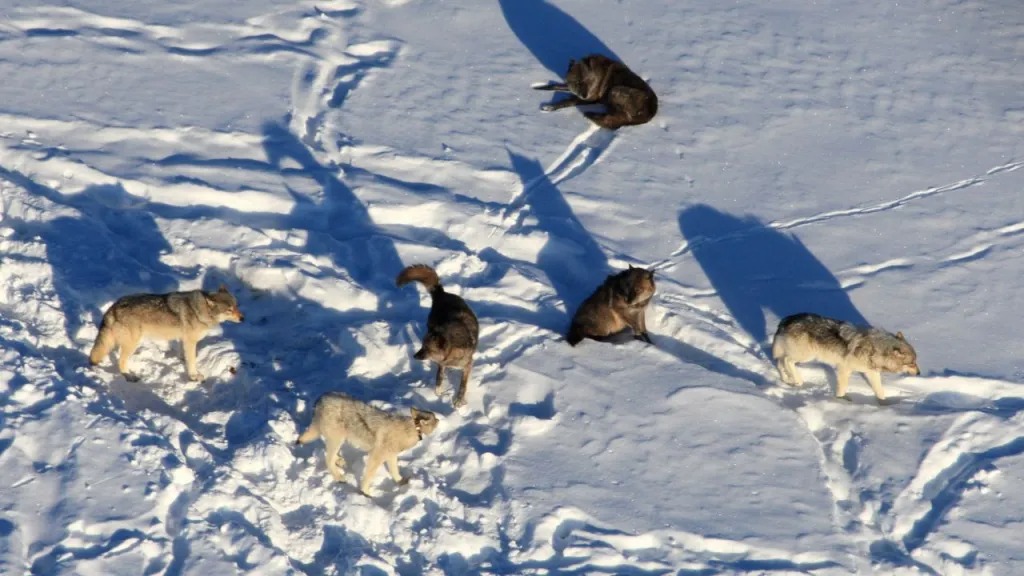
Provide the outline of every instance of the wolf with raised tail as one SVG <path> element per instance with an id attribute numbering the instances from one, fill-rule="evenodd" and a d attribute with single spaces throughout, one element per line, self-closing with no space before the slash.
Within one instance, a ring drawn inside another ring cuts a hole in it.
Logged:
<path id="1" fill-rule="evenodd" d="M 428 411 L 410 408 L 410 416 L 387 412 L 338 392 L 327 392 L 316 401 L 311 425 L 295 440 L 297 445 L 307 444 L 322 436 L 325 443 L 326 468 L 338 483 L 344 480 L 345 461 L 338 451 L 345 442 L 368 454 L 359 488 L 364 495 L 370 496 L 370 486 L 377 469 L 385 462 L 392 478 L 400 486 L 409 480 L 400 475 L 397 458 L 399 454 L 410 449 L 436 429 L 438 422 L 436 415 Z"/>
<path id="2" fill-rule="evenodd" d="M 453 406 L 458 408 L 464 405 L 474 355 L 479 339 L 479 327 L 477 317 L 463 299 L 457 295 L 446 292 L 433 268 L 420 264 L 407 266 L 396 278 L 396 284 L 400 287 L 412 281 L 420 282 L 430 294 L 432 303 L 427 320 L 427 330 L 421 347 L 414 355 L 416 359 L 434 361 L 437 365 L 435 392 L 439 396 L 443 393 L 444 368 L 458 368 L 463 370 L 460 387 L 453 400 Z"/>
<path id="3" fill-rule="evenodd" d="M 104 313 L 99 332 L 90 354 L 90 363 L 97 366 L 115 347 L 119 349 L 117 368 L 128 381 L 135 381 L 139 379 L 128 371 L 128 361 L 143 339 L 182 341 L 186 368 L 189 379 L 195 381 L 201 380 L 205 377 L 197 370 L 196 361 L 197 344 L 205 335 L 223 322 L 242 322 L 244 318 L 233 295 L 222 285 L 217 292 L 205 292 L 198 290 L 160 294 L 137 294 L 125 296 L 114 302 Z"/>
<path id="4" fill-rule="evenodd" d="M 851 372 L 861 372 L 872 389 L 879 404 L 885 404 L 886 398 L 881 379 L 881 372 L 899 373 L 919 375 L 920 371 L 915 350 L 900 332 L 893 334 L 878 328 L 858 325 L 809 313 L 802 313 L 789 316 L 781 320 L 773 339 L 772 354 L 782 381 L 795 386 L 802 386 L 803 381 L 796 366 L 797 363 L 817 361 L 829 365 L 835 370 L 837 383 L 835 393 L 838 398 L 848 400 L 847 389 Z"/>

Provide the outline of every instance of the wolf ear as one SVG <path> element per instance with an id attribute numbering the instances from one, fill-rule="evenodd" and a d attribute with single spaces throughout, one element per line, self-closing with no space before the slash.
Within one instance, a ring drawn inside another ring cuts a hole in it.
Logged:
<path id="1" fill-rule="evenodd" d="M 636 268 L 631 264 L 629 264 L 628 267 L 629 270 L 632 270 Z"/>
<path id="2" fill-rule="evenodd" d="M 905 339 L 903 334 L 900 330 L 896 335 L 897 338 L 902 341 L 905 341 Z"/>
<path id="3" fill-rule="evenodd" d="M 411 417 L 415 420 L 418 419 L 419 411 L 418 409 L 414 407 L 410 407 L 410 413 Z"/>
<path id="4" fill-rule="evenodd" d="M 646 270 L 650 277 L 653 278 L 655 274 L 656 269 L 652 266 L 653 267 L 649 268 Z"/>
<path id="5" fill-rule="evenodd" d="M 219 288 L 218 292 L 224 293 L 228 293 L 228 289 L 226 285 L 222 283 Z"/>

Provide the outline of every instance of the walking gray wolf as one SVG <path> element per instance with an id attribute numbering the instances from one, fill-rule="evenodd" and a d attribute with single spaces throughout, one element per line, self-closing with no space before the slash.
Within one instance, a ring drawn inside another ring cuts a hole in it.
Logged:
<path id="1" fill-rule="evenodd" d="M 316 401 L 312 423 L 296 440 L 297 445 L 306 444 L 321 436 L 325 443 L 326 467 L 336 481 L 343 482 L 345 462 L 339 451 L 344 442 L 368 453 L 360 488 L 362 493 L 368 496 L 371 482 L 378 468 L 385 461 L 394 481 L 398 484 L 404 484 L 409 480 L 400 476 L 397 458 L 399 454 L 413 447 L 426 436 L 432 433 L 438 425 L 438 420 L 434 413 L 416 408 L 410 408 L 411 417 L 384 411 L 337 392 L 327 392 Z"/>
<path id="2" fill-rule="evenodd" d="M 556 103 L 541 106 L 543 111 L 550 111 L 587 104 L 604 104 L 604 112 L 585 112 L 585 116 L 599 126 L 613 130 L 623 126 L 644 124 L 654 117 L 658 108 L 657 96 L 648 84 L 625 65 L 602 55 L 595 54 L 570 62 L 565 82 L 534 85 L 534 89 L 567 92 L 572 93 L 569 97 Z"/>
<path id="3" fill-rule="evenodd" d="M 112 304 L 104 314 L 100 329 L 90 354 L 91 365 L 98 365 L 116 346 L 119 350 L 118 363 L 119 372 L 131 381 L 136 381 L 137 377 L 128 372 L 128 360 L 135 351 L 143 338 L 159 340 L 182 340 L 187 373 L 190 380 L 197 381 L 205 377 L 196 368 L 196 349 L 198 341 L 223 321 L 242 322 L 244 318 L 233 296 L 223 284 L 217 292 L 204 292 L 199 290 L 161 294 L 138 294 L 122 297 Z"/>
<path id="4" fill-rule="evenodd" d="M 603 341 L 623 330 L 627 327 L 632 328 L 635 338 L 652 343 L 647 331 L 645 319 L 645 310 L 655 293 L 654 271 L 630 266 L 628 269 L 613 275 L 609 275 L 600 287 L 583 302 L 573 317 L 567 340 L 573 347 L 586 338 Z"/>
<path id="5" fill-rule="evenodd" d="M 879 403 L 884 403 L 885 395 L 881 380 L 881 372 L 901 373 L 920 375 L 920 370 L 916 362 L 916 352 L 900 332 L 893 334 L 877 328 L 860 326 L 810 313 L 804 313 L 789 316 L 781 320 L 772 342 L 772 354 L 783 382 L 800 387 L 803 383 L 795 363 L 818 361 L 831 366 L 836 372 L 836 397 L 848 400 L 846 393 L 851 372 L 861 372 L 871 387 Z"/>
<path id="6" fill-rule="evenodd" d="M 435 271 L 429 266 L 417 264 L 404 268 L 395 280 L 399 288 L 411 281 L 418 281 L 430 292 L 432 304 L 427 321 L 427 331 L 420 349 L 414 356 L 417 360 L 430 360 L 438 364 L 435 388 L 436 395 L 441 396 L 444 382 L 444 368 L 462 368 L 462 377 L 460 387 L 453 400 L 453 406 L 458 408 L 464 405 L 474 355 L 479 337 L 478 321 L 474 313 L 461 297 L 445 292 Z"/>

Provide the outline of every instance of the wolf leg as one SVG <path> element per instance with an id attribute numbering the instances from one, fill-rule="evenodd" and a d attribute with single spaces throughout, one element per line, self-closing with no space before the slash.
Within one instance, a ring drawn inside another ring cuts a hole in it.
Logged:
<path id="1" fill-rule="evenodd" d="M 472 368 L 472 363 L 470 362 L 462 371 L 462 375 L 459 389 L 453 401 L 453 407 L 460 408 L 466 404 L 465 398 Z"/>
<path id="2" fill-rule="evenodd" d="M 387 467 L 393 480 L 396 484 L 403 485 L 409 481 L 409 478 L 401 476 L 398 464 L 397 454 L 390 457 L 386 460 Z"/>
<path id="3" fill-rule="evenodd" d="M 653 344 L 647 332 L 644 309 L 640 309 L 630 318 L 628 323 L 633 330 L 634 334 L 634 338 L 642 340 L 649 344 Z"/>
<path id="4" fill-rule="evenodd" d="M 634 122 L 630 116 L 623 112 L 608 113 L 594 112 L 587 112 L 583 115 L 599 126 L 611 130 L 615 130 L 621 127 L 634 124 Z"/>
<path id="5" fill-rule="evenodd" d="M 559 91 L 566 92 L 571 91 L 566 83 L 553 82 L 546 84 L 536 84 L 531 87 L 536 90 L 553 91 Z"/>
<path id="6" fill-rule="evenodd" d="M 438 397 L 442 396 L 444 388 L 444 366 L 438 363 L 435 384 L 435 393 Z"/>
<path id="7" fill-rule="evenodd" d="M 784 360 L 786 371 L 790 376 L 790 381 L 789 383 L 796 387 L 801 387 L 804 383 L 801 377 L 795 362 L 791 357 L 787 356 L 782 360 Z"/>
<path id="8" fill-rule="evenodd" d="M 851 371 L 848 367 L 840 365 L 836 367 L 836 377 L 837 381 L 835 397 L 843 399 L 848 399 L 847 392 Z"/>
<path id="9" fill-rule="evenodd" d="M 570 95 L 569 97 L 560 101 L 553 103 L 545 104 L 541 106 L 541 110 L 545 112 L 550 112 L 587 103 L 580 98 L 574 95 Z"/>
<path id="10" fill-rule="evenodd" d="M 139 379 L 128 372 L 128 362 L 130 358 L 136 350 L 140 342 L 141 338 L 133 334 L 131 334 L 118 341 L 118 367 L 120 372 L 127 379 L 131 381 Z"/>
<path id="11" fill-rule="evenodd" d="M 880 372 L 876 371 L 863 372 L 865 378 L 871 387 L 877 399 L 880 404 L 884 403 L 886 397 L 882 385 Z"/>
<path id="12" fill-rule="evenodd" d="M 193 381 L 200 381 L 204 379 L 204 375 L 197 371 L 196 351 L 198 340 L 191 337 L 185 336 L 182 341 L 184 356 L 188 378 Z"/>
<path id="13" fill-rule="evenodd" d="M 344 470 L 345 462 L 339 455 L 339 451 L 343 442 L 343 437 L 335 436 L 324 436 L 325 446 L 325 461 L 328 471 L 337 482 L 342 482 L 344 479 Z"/>
<path id="14" fill-rule="evenodd" d="M 781 357 L 776 360 L 776 367 L 782 382 L 791 385 L 795 385 L 794 381 L 792 377 L 788 372 L 788 369 L 786 365 L 786 361 L 785 357 Z"/>
<path id="15" fill-rule="evenodd" d="M 381 465 L 385 459 L 384 455 L 380 448 L 374 447 L 367 456 L 366 465 L 360 487 L 361 492 L 365 495 L 370 496 L 370 486 L 376 471 Z"/>

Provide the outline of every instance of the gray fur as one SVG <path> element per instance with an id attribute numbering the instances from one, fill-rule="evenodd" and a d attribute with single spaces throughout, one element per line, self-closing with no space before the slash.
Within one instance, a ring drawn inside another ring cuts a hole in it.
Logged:
<path id="1" fill-rule="evenodd" d="M 386 412 L 338 392 L 330 392 L 323 395 L 316 401 L 312 423 L 296 440 L 296 444 L 306 444 L 321 436 L 325 443 L 325 455 L 327 469 L 337 482 L 343 482 L 345 462 L 339 452 L 342 445 L 346 442 L 358 449 L 368 453 L 360 488 L 363 493 L 368 495 L 372 479 L 380 465 L 386 462 L 393 480 L 398 484 L 404 484 L 408 479 L 400 476 L 397 459 L 399 454 L 413 447 L 424 437 L 432 433 L 438 425 L 438 419 L 432 412 L 410 408 L 411 416 Z"/>
<path id="2" fill-rule="evenodd" d="M 835 370 L 837 379 L 836 397 L 845 398 L 851 372 L 861 372 L 872 388 L 876 397 L 880 403 L 886 399 L 881 380 L 881 372 L 920 374 L 915 350 L 900 333 L 893 334 L 878 328 L 860 326 L 810 313 L 789 316 L 781 320 L 773 340 L 772 353 L 782 380 L 794 386 L 802 386 L 803 382 L 796 367 L 797 363 L 818 361 L 831 366 Z"/>
<path id="3" fill-rule="evenodd" d="M 421 348 L 413 355 L 416 359 L 434 361 L 437 365 L 435 391 L 438 396 L 442 394 L 445 368 L 458 368 L 462 370 L 461 386 L 453 399 L 453 405 L 457 408 L 465 404 L 465 397 L 472 368 L 473 357 L 479 340 L 479 327 L 477 317 L 463 299 L 457 295 L 445 292 L 435 271 L 428 266 L 419 264 L 406 267 L 396 279 L 396 285 L 402 286 L 411 281 L 418 281 L 430 292 L 432 303 L 427 322 L 427 330 Z"/>
<path id="4" fill-rule="evenodd" d="M 192 380 L 203 380 L 203 375 L 196 369 L 196 349 L 198 341 L 223 321 L 240 322 L 245 318 L 237 306 L 237 301 L 222 285 L 217 292 L 204 292 L 199 290 L 161 294 L 138 294 L 122 297 L 112 304 L 105 312 L 99 332 L 90 354 L 91 365 L 98 365 L 115 347 L 119 349 L 118 366 L 120 372 L 129 380 L 137 380 L 127 369 L 128 360 L 143 339 L 168 340 L 182 340 L 184 356 L 188 376 Z"/>
<path id="5" fill-rule="evenodd" d="M 570 92 L 571 96 L 554 104 L 542 106 L 543 111 L 552 111 L 574 106 L 589 104 L 604 104 L 604 112 L 588 112 L 583 115 L 601 127 L 613 130 L 623 126 L 644 124 L 654 117 L 658 108 L 658 99 L 651 87 L 641 78 L 622 63 L 596 53 L 578 60 L 570 61 L 565 83 L 557 83 L 535 86 L 536 89 Z"/>

